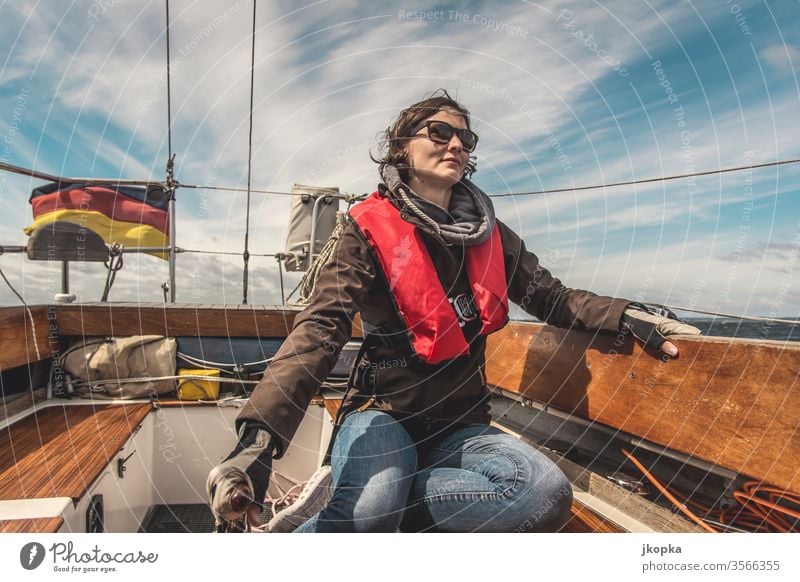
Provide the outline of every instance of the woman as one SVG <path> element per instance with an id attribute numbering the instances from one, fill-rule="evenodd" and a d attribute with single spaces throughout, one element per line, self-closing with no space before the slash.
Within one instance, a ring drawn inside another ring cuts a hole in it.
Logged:
<path id="1" fill-rule="evenodd" d="M 213 511 L 220 521 L 243 515 L 236 499 L 264 500 L 271 462 L 286 450 L 308 404 L 330 372 L 344 343 L 350 339 L 352 318 L 360 312 L 366 336 L 343 405 L 330 453 L 331 466 L 318 471 L 297 503 L 271 521 L 271 531 L 556 531 L 568 520 L 572 498 L 570 484 L 558 468 L 539 451 L 489 425 L 489 394 L 484 375 L 486 336 L 506 324 L 509 298 L 533 315 L 553 325 L 616 333 L 630 329 L 638 337 L 675 357 L 678 349 L 661 334 L 698 333 L 695 329 L 652 314 L 632 302 L 566 288 L 543 267 L 518 236 L 495 217 L 490 199 L 468 179 L 476 168 L 470 157 L 478 144 L 467 110 L 442 90 L 402 111 L 385 135 L 384 156 L 378 161 L 383 182 L 370 198 L 354 207 L 334 258 L 320 274 L 310 306 L 297 317 L 293 329 L 237 419 L 240 441 L 233 453 L 209 474 L 208 489 Z M 251 523 L 258 523 L 260 504 L 253 502 L 247 510 Z"/>

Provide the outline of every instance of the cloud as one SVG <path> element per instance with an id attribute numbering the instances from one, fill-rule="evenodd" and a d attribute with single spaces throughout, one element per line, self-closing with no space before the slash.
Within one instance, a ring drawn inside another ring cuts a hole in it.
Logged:
<path id="1" fill-rule="evenodd" d="M 783 265 L 775 270 L 782 273 L 785 269 L 785 265 L 798 261 L 798 252 L 800 252 L 800 243 L 761 241 L 745 246 L 743 245 L 739 252 L 717 255 L 717 260 L 728 262 L 749 262 L 762 261 L 768 258 L 774 259 L 776 264 Z"/>
<path id="2" fill-rule="evenodd" d="M 773 44 L 764 48 L 760 51 L 761 57 L 771 66 L 784 72 L 796 74 L 800 65 L 800 49 L 792 45 L 780 43 L 782 44 Z"/>
<path id="3" fill-rule="evenodd" d="M 723 59 L 737 53 L 721 31 L 732 23 L 726 6 L 698 7 L 698 13 L 666 1 L 647 3 L 480 3 L 441 9 L 442 19 L 426 22 L 403 16 L 392 3 L 365 4 L 353 1 L 312 3 L 289 10 L 279 3 L 258 3 L 254 105 L 252 185 L 287 192 L 295 182 L 338 186 L 345 192 L 364 193 L 375 189 L 377 167 L 368 159 L 378 134 L 404 106 L 436 87 L 445 87 L 470 107 L 480 139 L 478 183 L 494 192 L 604 183 L 678 173 L 691 164 L 696 170 L 782 158 L 800 147 L 796 87 L 786 75 L 762 77 L 755 60 L 731 63 L 724 82 L 693 53 L 700 36 L 711 34 Z M 163 4 L 115 1 L 92 16 L 86 4 L 49 7 L 3 4 L 0 29 L 7 56 L 0 93 L 0 135 L 9 128 L 12 95 L 24 86 L 34 89 L 15 151 L 15 161 L 55 171 L 161 178 L 166 158 L 166 101 Z M 171 5 L 173 149 L 177 154 L 177 178 L 187 184 L 246 186 L 249 127 L 251 2 L 224 3 L 175 2 Z M 690 190 L 686 182 L 497 201 L 498 214 L 535 247 L 541 242 L 580 255 L 584 238 L 595 238 L 597 251 L 622 259 L 632 272 L 650 267 L 655 256 L 690 254 L 695 241 L 677 240 L 677 232 L 704 235 L 713 227 L 727 243 L 709 261 L 725 265 L 735 244 L 722 213 L 744 199 L 739 181 L 707 178 Z M 245 228 L 245 197 L 243 193 L 182 189 L 178 191 L 178 244 L 185 248 L 241 253 Z M 241 290 L 241 256 L 179 256 L 180 289 L 190 289 L 204 277 L 214 287 L 202 299 L 238 301 Z M 289 198 L 255 194 L 251 200 L 250 251 L 266 253 L 280 250 L 285 237 Z M 163 263 L 143 257 L 130 259 L 112 294 L 159 301 Z M 4 191 L 2 224 L 15 242 L 30 217 L 27 196 L 31 184 L 9 178 Z M 775 31 L 761 32 L 758 57 L 784 74 L 797 62 L 797 48 L 780 43 Z M 655 58 L 670 62 L 670 75 L 687 110 L 685 127 L 680 127 L 649 64 Z M 793 190 L 798 176 L 786 170 L 754 173 L 754 200 Z M 267 298 L 276 297 L 274 259 L 254 259 L 253 289 Z M 613 290 L 615 279 L 599 272 L 585 283 Z M 403 12 L 433 9 L 423 2 L 409 2 Z M 685 129 L 690 130 L 691 160 L 682 149 Z M 88 267 L 86 289 L 98 293 L 88 279 L 105 275 Z M 40 277 L 42 266 L 28 266 L 25 277 Z M 610 59 L 629 70 L 627 77 L 608 64 Z M 662 238 L 645 237 L 661 228 Z M 641 244 L 634 252 L 620 245 Z"/>

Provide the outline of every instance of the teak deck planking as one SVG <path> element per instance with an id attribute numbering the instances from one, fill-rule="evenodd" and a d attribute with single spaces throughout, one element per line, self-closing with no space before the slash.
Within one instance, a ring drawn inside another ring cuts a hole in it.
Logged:
<path id="1" fill-rule="evenodd" d="M 127 404 L 123 405 L 106 405 L 54 406 L 41 409 L 0 432 L 0 499 L 26 499 L 60 497 L 69 497 L 77 501 L 111 461 L 152 408 L 150 404 Z"/>
<path id="2" fill-rule="evenodd" d="M 64 520 L 60 517 L 50 517 L 48 518 L 16 519 L 14 520 L 0 520 L 0 533 L 56 533 L 62 527 Z"/>

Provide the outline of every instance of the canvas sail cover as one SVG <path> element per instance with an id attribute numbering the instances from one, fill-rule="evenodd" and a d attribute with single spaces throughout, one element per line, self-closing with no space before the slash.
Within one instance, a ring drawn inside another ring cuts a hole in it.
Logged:
<path id="1" fill-rule="evenodd" d="M 286 271 L 303 271 L 308 270 L 313 208 L 318 197 L 333 193 L 338 194 L 338 188 L 332 187 L 325 188 L 298 184 L 294 184 L 293 191 L 292 206 L 290 212 L 289 226 L 285 248 L 286 257 L 285 264 Z M 339 205 L 339 198 L 329 197 L 317 204 L 317 214 L 314 252 L 319 253 L 329 238 L 336 224 L 336 215 Z"/>
<path id="2" fill-rule="evenodd" d="M 71 223 L 99 236 L 107 244 L 117 243 L 126 247 L 169 247 L 168 220 L 168 196 L 161 185 L 142 186 L 102 185 L 51 183 L 33 190 L 30 199 L 32 207 L 34 222 L 23 230 L 28 236 L 36 230 L 54 223 Z M 151 253 L 165 259 L 166 253 Z"/>

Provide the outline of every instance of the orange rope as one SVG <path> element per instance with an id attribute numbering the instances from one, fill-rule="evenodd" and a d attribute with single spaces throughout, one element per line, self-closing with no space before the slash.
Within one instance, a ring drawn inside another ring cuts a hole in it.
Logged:
<path id="1" fill-rule="evenodd" d="M 774 512 L 787 515 L 796 518 L 800 518 L 800 514 L 789 509 L 763 499 L 756 496 L 737 491 L 733 494 L 735 499 L 744 506 L 749 508 L 781 531 L 786 532 L 790 531 L 794 529 L 788 521 L 781 515 L 775 515 Z"/>
<path id="2" fill-rule="evenodd" d="M 671 492 L 664 486 L 634 457 L 626 450 L 622 448 L 622 453 L 637 466 L 637 467 L 652 484 L 680 510 L 690 519 L 709 533 L 718 533 L 717 529 L 713 528 L 707 524 L 700 518 L 686 507 L 683 503 L 679 502 Z"/>
<path id="3" fill-rule="evenodd" d="M 714 520 L 722 524 L 747 528 L 759 532 L 775 532 L 782 533 L 798 531 L 797 526 L 792 524 L 788 518 L 796 520 L 800 518 L 800 511 L 785 506 L 785 502 L 800 507 L 800 495 L 754 481 L 748 481 L 743 484 L 742 489 L 734 492 L 733 497 L 738 506 L 723 508 L 710 508 L 678 491 L 672 491 L 647 470 L 633 455 L 623 449 L 622 451 L 660 492 L 688 517 L 707 531 L 718 532 L 719 530 L 702 521 L 703 518 Z M 693 513 L 688 506 L 695 508 L 701 512 L 702 518 Z M 758 494 L 767 496 L 765 500 Z"/>
<path id="4" fill-rule="evenodd" d="M 769 500 L 775 502 L 779 499 L 786 501 L 795 505 L 800 506 L 800 495 L 795 494 L 775 487 L 761 484 L 756 481 L 748 481 L 743 486 L 744 492 L 750 495 L 755 495 L 760 492 L 768 495 Z M 794 511 L 781 505 L 778 510 L 783 510 L 793 517 L 800 519 L 800 511 Z"/>

